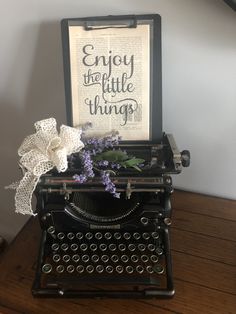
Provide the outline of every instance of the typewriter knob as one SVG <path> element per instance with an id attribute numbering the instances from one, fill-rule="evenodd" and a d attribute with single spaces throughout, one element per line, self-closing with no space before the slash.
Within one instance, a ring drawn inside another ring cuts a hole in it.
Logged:
<path id="1" fill-rule="evenodd" d="M 181 152 L 181 156 L 182 166 L 185 167 L 189 167 L 190 165 L 190 152 L 188 150 L 184 150 Z"/>

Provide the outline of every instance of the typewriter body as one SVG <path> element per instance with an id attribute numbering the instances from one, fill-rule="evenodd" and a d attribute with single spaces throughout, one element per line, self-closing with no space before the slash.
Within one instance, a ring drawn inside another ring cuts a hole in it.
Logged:
<path id="1" fill-rule="evenodd" d="M 42 231 L 42 236 L 35 279 L 32 290 L 34 296 L 69 297 L 142 297 L 170 297 L 174 295 L 169 234 L 171 219 L 171 195 L 173 191 L 171 175 L 181 173 L 182 167 L 189 166 L 190 158 L 188 151 L 179 152 L 172 135 L 162 133 L 161 100 L 161 68 L 160 19 L 159 15 L 145 15 L 141 16 L 115 16 L 62 20 L 66 96 L 68 119 L 71 125 L 76 125 L 78 121 L 76 106 L 74 102 L 73 86 L 76 75 L 73 71 L 73 33 L 76 26 L 75 42 L 83 41 L 83 64 L 96 65 L 92 59 L 92 50 L 86 50 L 84 47 L 93 48 L 107 36 L 117 36 L 119 29 L 126 40 L 137 42 L 137 33 L 132 33 L 132 37 L 125 38 L 124 31 L 133 29 L 141 32 L 141 39 L 148 34 L 148 48 L 149 58 L 147 75 L 149 79 L 148 96 L 148 123 L 140 133 L 134 130 L 135 135 L 127 128 L 122 135 L 128 134 L 119 146 L 130 154 L 148 161 L 148 166 L 143 168 L 141 172 L 126 169 L 120 170 L 112 179 L 120 195 L 119 200 L 106 192 L 99 177 L 95 177 L 82 184 L 76 183 L 72 176 L 80 171 L 76 158 L 70 163 L 67 172 L 59 174 L 53 171 L 42 176 L 36 190 L 38 216 Z M 128 74 L 127 81 L 136 71 L 135 63 Z M 111 44 L 114 40 L 110 40 L 107 54 L 111 56 Z M 121 63 L 122 57 L 113 59 L 116 65 Z M 86 106 L 91 111 L 92 103 L 87 101 Z M 123 114 L 123 120 L 128 125 L 129 119 Z M 123 84 L 123 93 L 129 81 Z M 130 64 L 126 53 L 126 66 Z M 93 45 L 94 36 L 100 38 L 95 40 Z M 139 81 L 134 79 L 134 86 Z M 111 102 L 109 97 L 105 104 Z M 99 85 L 95 78 L 95 86 Z M 91 58 L 86 61 L 85 57 Z"/>

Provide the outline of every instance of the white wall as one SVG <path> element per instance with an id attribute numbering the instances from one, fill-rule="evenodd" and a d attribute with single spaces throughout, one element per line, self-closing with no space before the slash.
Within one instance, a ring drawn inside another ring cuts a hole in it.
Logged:
<path id="1" fill-rule="evenodd" d="M 122 0 L 118 1 L 102 0 L 66 0 L 36 0 L 6 1 L 0 0 L 1 5 L 0 20 L 0 36 L 1 40 L 0 57 L 0 98 L 1 162 L 0 176 L 1 194 L 1 210 L 0 233 L 10 241 L 27 218 L 13 213 L 13 193 L 2 189 L 6 185 L 21 176 L 17 166 L 17 149 L 25 136 L 33 132 L 33 123 L 39 119 L 52 116 L 56 117 L 59 123 L 66 122 L 65 112 L 61 41 L 60 36 L 60 20 L 64 17 L 77 17 L 99 15 L 158 13 L 162 16 L 163 91 L 163 110 L 164 130 L 174 134 L 179 147 L 191 149 L 193 164 L 174 180 L 176 187 L 235 199 L 236 191 L 236 91 L 235 87 L 236 71 L 236 24 L 235 13 L 222 0 L 151 0 L 147 1 L 137 0 Z"/>

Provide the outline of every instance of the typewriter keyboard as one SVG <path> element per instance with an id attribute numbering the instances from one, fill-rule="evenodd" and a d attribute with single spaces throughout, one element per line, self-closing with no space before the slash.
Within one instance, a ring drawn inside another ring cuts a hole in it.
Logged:
<path id="1" fill-rule="evenodd" d="M 162 275 L 165 271 L 165 267 L 163 261 L 163 247 L 158 232 L 121 232 L 117 231 L 107 232 L 79 232 L 75 233 L 71 232 L 60 232 L 56 233 L 55 231 L 50 234 L 52 240 L 48 251 L 50 252 L 45 258 L 41 269 L 44 274 L 71 274 L 75 275 L 104 274 L 109 275 L 130 274 L 144 274 L 149 275 L 154 273 Z"/>

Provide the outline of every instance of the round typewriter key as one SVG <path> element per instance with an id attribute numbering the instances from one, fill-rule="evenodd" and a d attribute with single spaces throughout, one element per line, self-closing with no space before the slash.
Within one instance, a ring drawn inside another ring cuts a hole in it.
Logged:
<path id="1" fill-rule="evenodd" d="M 111 265 L 107 265 L 109 266 L 106 266 L 106 272 L 110 274 L 113 272 L 113 267 Z"/>
<path id="2" fill-rule="evenodd" d="M 151 234 L 153 238 L 154 239 L 158 239 L 159 237 L 159 236 L 158 232 L 152 232 L 152 234 Z"/>
<path id="3" fill-rule="evenodd" d="M 118 240 L 121 239 L 121 234 L 119 232 L 115 232 L 114 234 L 114 238 Z"/>
<path id="4" fill-rule="evenodd" d="M 47 230 L 48 233 L 51 234 L 55 233 L 55 230 L 54 226 L 50 226 Z"/>
<path id="5" fill-rule="evenodd" d="M 85 237 L 89 240 L 91 240 L 93 238 L 93 234 L 90 232 L 89 232 L 85 234 Z"/>
<path id="6" fill-rule="evenodd" d="M 112 238 L 112 234 L 110 232 L 106 232 L 104 235 L 104 237 L 108 240 Z"/>
<path id="7" fill-rule="evenodd" d="M 146 247 L 146 245 L 142 244 L 138 244 L 138 249 L 141 251 L 145 251 Z"/>
<path id="8" fill-rule="evenodd" d="M 56 267 L 56 271 L 59 273 L 63 273 L 64 271 L 64 266 L 63 265 L 59 265 Z"/>
<path id="9" fill-rule="evenodd" d="M 89 264 L 86 268 L 86 271 L 89 273 L 93 273 L 94 269 L 94 266 L 90 265 Z"/>
<path id="10" fill-rule="evenodd" d="M 74 262 L 78 262 L 80 260 L 80 256 L 77 254 L 76 254 L 72 256 L 72 259 Z"/>
<path id="11" fill-rule="evenodd" d="M 139 264 L 136 268 L 136 271 L 140 274 L 144 272 L 144 268 L 140 265 Z"/>
<path id="12" fill-rule="evenodd" d="M 158 257 L 156 255 L 152 255 L 150 258 L 153 263 L 156 263 L 158 261 Z"/>
<path id="13" fill-rule="evenodd" d="M 44 264 L 42 267 L 42 272 L 46 274 L 50 273 L 52 270 L 52 265 L 50 264 Z"/>
<path id="14" fill-rule="evenodd" d="M 151 251 L 155 251 L 155 247 L 156 249 L 155 245 L 150 243 L 149 245 L 148 243 L 148 250 Z"/>
<path id="15" fill-rule="evenodd" d="M 72 243 L 74 244 L 71 244 L 71 250 L 73 251 L 77 251 L 78 249 L 78 245 L 76 243 Z"/>
<path id="16" fill-rule="evenodd" d="M 127 255 L 122 255 L 121 257 L 121 261 L 125 263 L 128 262 L 129 258 Z"/>
<path id="17" fill-rule="evenodd" d="M 142 254 L 141 259 L 144 263 L 148 262 L 149 258 L 147 255 L 143 255 Z"/>
<path id="18" fill-rule="evenodd" d="M 79 273 L 83 273 L 84 271 L 84 266 L 82 265 L 78 265 L 76 268 L 77 272 Z"/>
<path id="19" fill-rule="evenodd" d="M 125 251 L 126 249 L 126 245 L 122 243 L 118 245 L 119 250 L 121 251 Z"/>
<path id="20" fill-rule="evenodd" d="M 65 235 L 63 232 L 59 232 L 61 233 L 58 233 L 57 238 L 61 240 L 64 239 Z"/>
<path id="21" fill-rule="evenodd" d="M 64 251 L 67 251 L 69 247 L 70 246 L 66 243 L 64 243 L 61 245 L 61 249 Z"/>
<path id="22" fill-rule="evenodd" d="M 157 249 L 156 247 L 156 252 L 158 255 L 162 255 L 163 253 L 163 252 L 162 248 L 158 247 Z"/>
<path id="23" fill-rule="evenodd" d="M 126 232 L 125 232 L 123 236 L 126 240 L 129 240 L 131 237 L 130 233 Z"/>
<path id="24" fill-rule="evenodd" d="M 99 256 L 97 255 L 92 255 L 91 260 L 96 263 L 97 262 L 99 261 Z"/>
<path id="25" fill-rule="evenodd" d="M 107 261 L 108 263 L 109 257 L 108 255 L 107 255 L 102 255 L 101 258 L 102 261 L 106 263 Z"/>
<path id="26" fill-rule="evenodd" d="M 99 240 L 102 239 L 102 233 L 98 232 L 96 233 L 95 234 L 95 238 Z"/>
<path id="27" fill-rule="evenodd" d="M 97 249 L 97 245 L 94 243 L 93 242 L 90 246 L 90 250 L 92 251 L 96 251 Z"/>
<path id="28" fill-rule="evenodd" d="M 153 270 L 158 274 L 163 274 L 164 272 L 164 268 L 161 266 L 163 265 L 157 264 L 153 266 Z"/>
<path id="29" fill-rule="evenodd" d="M 152 267 L 151 266 L 147 266 L 146 269 L 148 273 L 152 274 L 154 272 Z"/>
<path id="30" fill-rule="evenodd" d="M 118 262 L 119 258 L 118 255 L 113 255 L 112 254 L 111 259 L 114 263 Z"/>
<path id="31" fill-rule="evenodd" d="M 129 250 L 133 252 L 134 250 L 135 252 L 136 247 L 137 246 L 133 244 L 129 244 L 128 247 Z"/>
<path id="32" fill-rule="evenodd" d="M 129 265 L 129 266 L 126 267 L 126 272 L 130 274 L 133 273 L 134 269 L 133 267 Z"/>
<path id="33" fill-rule="evenodd" d="M 71 232 L 67 234 L 67 238 L 70 240 L 74 239 L 75 235 Z"/>
<path id="34" fill-rule="evenodd" d="M 102 265 L 98 265 L 96 266 L 96 270 L 98 273 L 102 273 L 104 271 L 104 267 Z"/>
<path id="35" fill-rule="evenodd" d="M 149 223 L 149 219 L 146 217 L 141 217 L 141 219 L 140 220 L 143 225 L 147 225 Z"/>
<path id="36" fill-rule="evenodd" d="M 83 233 L 79 232 L 77 233 L 76 234 L 76 238 L 80 240 L 83 239 Z"/>
<path id="37" fill-rule="evenodd" d="M 73 273 L 75 269 L 76 268 L 72 265 L 68 265 L 67 268 L 67 272 L 69 273 Z"/>
<path id="38" fill-rule="evenodd" d="M 70 256 L 68 255 L 64 255 L 62 259 L 63 259 L 63 261 L 67 263 L 68 262 L 70 261 Z"/>
<path id="39" fill-rule="evenodd" d="M 59 244 L 57 243 L 53 243 L 51 247 L 53 251 L 55 251 L 59 250 Z"/>
<path id="40" fill-rule="evenodd" d="M 112 244 L 108 244 L 110 245 L 108 246 L 110 251 L 115 251 L 117 248 L 115 244 L 114 243 L 110 243 Z"/>
<path id="41" fill-rule="evenodd" d="M 53 261 L 57 263 L 58 262 L 59 262 L 61 258 L 59 254 L 55 254 L 54 256 L 53 254 Z"/>
<path id="42" fill-rule="evenodd" d="M 148 240 L 150 238 L 150 234 L 146 232 L 142 234 L 143 239 Z"/>
<path id="43" fill-rule="evenodd" d="M 139 259 L 137 255 L 132 255 L 131 257 L 131 261 L 136 263 L 138 260 Z"/>
<path id="44" fill-rule="evenodd" d="M 133 235 L 134 239 L 139 240 L 141 237 L 142 236 L 138 233 L 136 231 Z"/>
<path id="45" fill-rule="evenodd" d="M 124 269 L 123 270 L 123 266 L 119 265 L 115 267 L 117 268 L 116 269 L 117 273 L 121 274 L 122 273 Z"/>
<path id="46" fill-rule="evenodd" d="M 81 258 L 84 263 L 85 261 L 85 263 L 89 261 L 89 256 L 87 255 L 83 255 Z"/>
<path id="47" fill-rule="evenodd" d="M 100 250 L 102 251 L 106 251 L 107 249 L 107 245 L 103 243 L 99 245 Z"/>
<path id="48" fill-rule="evenodd" d="M 80 245 L 80 249 L 83 251 L 86 251 L 88 248 L 87 244 L 83 243 Z"/>

